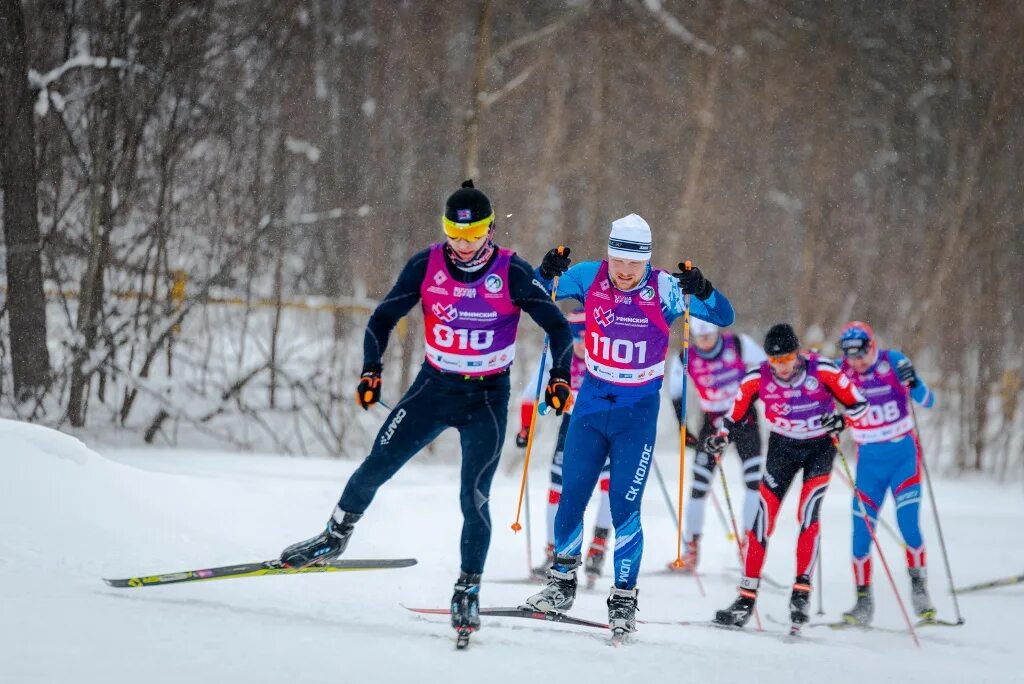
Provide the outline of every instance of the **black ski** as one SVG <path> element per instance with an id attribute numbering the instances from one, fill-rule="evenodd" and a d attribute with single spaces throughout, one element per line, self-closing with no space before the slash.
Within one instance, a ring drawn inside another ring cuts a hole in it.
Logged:
<path id="1" fill-rule="evenodd" d="M 282 566 L 278 560 L 273 560 L 204 569 L 196 569 L 164 574 L 117 579 L 102 578 L 104 582 L 111 587 L 126 588 L 167 585 L 180 583 L 272 575 L 283 575 L 313 573 L 359 571 L 410 567 L 417 563 L 416 559 L 402 559 L 346 560 L 333 561 L 325 564 L 316 564 L 302 568 L 290 568 Z"/>
<path id="2" fill-rule="evenodd" d="M 491 608 L 482 608 L 478 611 L 481 616 L 522 618 L 602 629 L 609 629 L 608 624 L 578 618 L 557 612 L 542 612 L 526 608 L 514 607 L 493 607 Z M 446 608 L 423 608 L 411 607 L 400 604 L 404 608 L 414 613 L 437 615 L 450 615 L 450 610 Z"/>

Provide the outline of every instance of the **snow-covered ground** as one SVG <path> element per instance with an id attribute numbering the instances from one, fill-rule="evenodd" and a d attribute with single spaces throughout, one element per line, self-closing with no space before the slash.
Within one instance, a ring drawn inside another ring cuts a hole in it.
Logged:
<path id="1" fill-rule="evenodd" d="M 456 652 L 446 619 L 412 615 L 399 605 L 445 606 L 458 570 L 458 478 L 451 465 L 410 465 L 381 491 L 350 545 L 348 557 L 417 557 L 420 565 L 401 570 L 260 578 L 123 590 L 108 588 L 100 577 L 122 577 L 273 558 L 283 546 L 320 529 L 355 462 L 178 450 L 106 449 L 99 455 L 74 438 L 37 426 L 0 420 L 0 682 L 287 682 L 436 681 L 539 682 L 551 679 L 716 682 L 1021 682 L 1024 586 L 961 596 L 964 627 L 922 629 L 919 650 L 905 633 L 811 631 L 797 644 L 754 631 L 734 633 L 696 626 L 645 624 L 628 648 L 610 649 L 602 632 L 514 619 L 488 619 L 466 652 Z M 1019 488 L 944 479 L 936 482 L 955 577 L 961 585 L 1020 572 L 1024 545 L 1024 506 Z M 652 621 L 704 620 L 732 600 L 738 571 L 733 549 L 710 511 L 703 562 L 705 597 L 691 578 L 641 573 L 640 618 Z M 495 530 L 483 591 L 484 605 L 516 605 L 533 586 L 485 582 L 525 575 L 524 537 L 510 532 L 519 478 L 501 468 L 491 496 Z M 824 604 L 830 620 L 851 605 L 849 492 L 835 480 L 823 513 Z M 645 501 L 646 572 L 656 571 L 675 554 L 675 531 L 654 482 Z M 787 583 L 792 575 L 796 494 L 790 493 L 769 551 L 767 573 Z M 954 617 L 929 508 L 925 512 L 934 598 L 944 618 Z M 536 561 L 543 539 L 543 481 L 549 444 L 539 446 L 532 505 Z M 877 625 L 898 628 L 902 620 L 876 560 Z M 572 613 L 604 621 L 606 588 L 582 595 Z M 761 616 L 785 617 L 787 592 L 766 589 L 760 601 Z M 904 595 L 908 585 L 900 547 L 885 537 L 883 545 Z M 674 482 L 677 456 L 667 438 L 658 454 L 664 473 Z M 734 460 L 727 464 L 735 492 L 741 490 Z M 784 628 L 766 623 L 766 630 L 777 635 Z"/>

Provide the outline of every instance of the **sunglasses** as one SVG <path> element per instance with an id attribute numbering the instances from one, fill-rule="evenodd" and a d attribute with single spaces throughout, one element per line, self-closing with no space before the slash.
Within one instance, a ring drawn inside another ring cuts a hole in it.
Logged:
<path id="1" fill-rule="evenodd" d="M 780 355 L 772 355 L 768 356 L 769 362 L 773 364 L 783 364 L 795 361 L 797 357 L 797 351 Z"/>
<path id="2" fill-rule="evenodd" d="M 847 348 L 843 350 L 844 356 L 850 359 L 860 359 L 864 357 L 868 354 L 869 349 L 862 347 L 855 347 L 851 348 Z"/>

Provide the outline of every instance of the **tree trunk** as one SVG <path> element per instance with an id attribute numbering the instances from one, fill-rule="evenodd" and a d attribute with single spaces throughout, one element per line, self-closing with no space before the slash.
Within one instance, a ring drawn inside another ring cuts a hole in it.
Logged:
<path id="1" fill-rule="evenodd" d="M 4 189 L 3 219 L 6 254 L 8 309 L 14 392 L 20 400 L 40 392 L 47 384 L 49 373 L 49 359 L 46 336 L 46 309 L 41 266 L 41 246 L 37 210 L 37 176 L 32 96 L 28 86 L 27 71 L 28 62 L 24 18 L 19 0 L 0 0 L 0 90 L 4 95 L 0 100 L 0 183 Z"/>

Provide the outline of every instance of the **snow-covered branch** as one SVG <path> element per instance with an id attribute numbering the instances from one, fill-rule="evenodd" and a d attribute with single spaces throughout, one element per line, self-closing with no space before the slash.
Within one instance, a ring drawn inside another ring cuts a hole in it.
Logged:
<path id="1" fill-rule="evenodd" d="M 642 0 L 642 4 L 650 13 L 654 15 L 667 31 L 695 49 L 706 54 L 713 54 L 716 50 L 714 46 L 699 38 L 690 31 L 673 15 L 664 8 L 661 0 Z"/>

